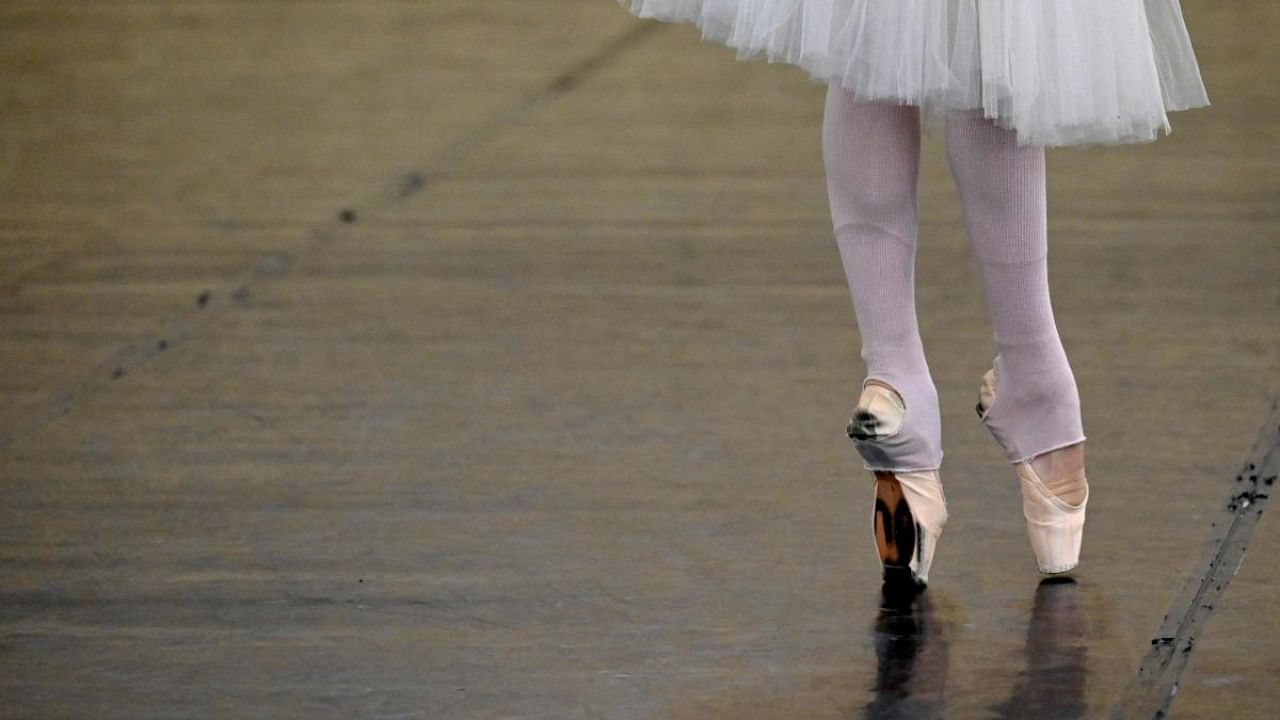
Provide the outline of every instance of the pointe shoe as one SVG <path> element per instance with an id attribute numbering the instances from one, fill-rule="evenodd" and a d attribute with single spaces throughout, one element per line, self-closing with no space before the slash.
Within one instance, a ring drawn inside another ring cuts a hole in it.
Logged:
<path id="1" fill-rule="evenodd" d="M 873 517 L 873 534 L 886 585 L 922 588 L 926 586 L 937 543 L 947 518 L 946 502 L 938 470 L 905 471 L 867 467 L 875 478 L 875 495 Z M 847 428 L 849 436 L 857 443 L 876 443 L 894 435 L 900 430 L 905 411 L 901 397 L 893 390 L 881 385 L 866 384 L 857 406 L 851 415 Z"/>
<path id="2" fill-rule="evenodd" d="M 1083 499 L 1076 505 L 1069 504 L 1052 493 L 1035 472 L 1030 463 L 1019 463 L 1014 466 L 1021 482 L 1024 515 L 1026 520 L 1029 537 L 1040 573 L 1048 575 L 1063 573 L 1073 570 L 1078 566 L 1089 490 L 1086 484 Z"/>
<path id="3" fill-rule="evenodd" d="M 1047 575 L 1065 573 L 1078 567 L 1089 492 L 1086 480 L 1082 499 L 1075 505 L 1070 504 L 1053 493 L 1028 462 L 1014 463 L 1014 470 L 1020 481 L 1024 515 L 1029 538 L 1039 571 Z M 984 419 L 995 397 L 996 384 L 994 367 L 984 374 L 979 391 L 979 400 L 975 408 L 980 419 Z"/>

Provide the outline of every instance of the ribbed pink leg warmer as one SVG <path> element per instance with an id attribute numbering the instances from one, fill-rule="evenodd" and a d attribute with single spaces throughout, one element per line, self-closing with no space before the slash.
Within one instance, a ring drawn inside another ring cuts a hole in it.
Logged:
<path id="1" fill-rule="evenodd" d="M 859 443 L 858 449 L 870 467 L 903 471 L 939 469 L 942 460 L 941 423 L 937 393 L 928 368 L 918 328 L 914 295 L 914 269 L 917 233 L 917 185 L 920 150 L 920 115 L 916 106 L 854 100 L 849 92 L 834 83 L 828 86 L 823 127 L 823 147 L 833 227 L 853 302 L 862 343 L 861 355 L 869 370 L 864 380 L 877 379 L 889 384 L 903 397 L 905 412 L 901 429 L 895 435 L 875 444 Z"/>
<path id="2" fill-rule="evenodd" d="M 1051 306 L 1047 269 L 1046 172 L 1043 146 L 1017 146 L 1015 131 L 1002 129 L 976 111 L 953 112 L 947 120 L 946 141 L 950 166 L 963 202 L 971 244 L 980 267 L 995 337 L 996 392 L 994 401 L 982 420 L 1005 450 L 1010 463 L 1026 462 L 1038 454 L 1084 441 L 1077 385 L 1057 330 Z"/>

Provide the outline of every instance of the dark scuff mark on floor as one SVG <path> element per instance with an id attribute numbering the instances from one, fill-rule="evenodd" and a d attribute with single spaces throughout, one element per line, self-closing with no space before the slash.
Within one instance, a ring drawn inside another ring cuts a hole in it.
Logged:
<path id="1" fill-rule="evenodd" d="M 345 227 L 355 223 L 366 207 L 373 215 L 423 191 L 430 182 L 443 177 L 470 154 L 509 128 L 521 125 L 540 106 L 570 93 L 583 81 L 595 75 L 629 49 L 668 26 L 660 22 L 631 23 L 626 30 L 604 41 L 594 50 L 552 77 L 550 81 L 476 128 L 417 167 L 436 168 L 430 175 L 420 168 L 397 174 L 392 192 L 381 188 L 370 200 L 339 209 L 337 217 L 313 227 L 291 247 L 275 251 L 232 278 L 222 290 L 204 289 L 195 296 L 195 308 L 177 312 L 152 338 L 120 348 L 69 385 L 53 392 L 42 406 L 34 409 L 25 424 L 0 437 L 0 453 L 37 433 L 52 420 L 71 414 L 79 401 L 146 364 L 159 350 L 173 347 L 183 342 L 212 311 L 227 305 L 218 299 L 227 295 L 240 304 L 248 298 L 252 285 L 287 275 L 304 258 L 341 236 Z M 212 227 L 221 232 L 239 231 L 244 225 L 238 218 L 221 217 L 211 220 Z M 61 256 L 54 262 L 66 263 L 72 254 Z"/>
<path id="2" fill-rule="evenodd" d="M 1196 638 L 1201 636 L 1214 609 L 1243 564 L 1249 538 L 1269 499 L 1269 493 L 1261 490 L 1274 484 L 1280 465 L 1280 395 L 1272 400 L 1268 419 L 1261 428 L 1249 454 L 1232 484 L 1232 490 L 1222 509 L 1223 516 L 1211 524 L 1209 557 L 1188 579 L 1151 643 L 1151 648 L 1126 688 L 1111 715 L 1112 719 L 1165 718 L 1177 693 L 1180 677 L 1192 654 Z"/>

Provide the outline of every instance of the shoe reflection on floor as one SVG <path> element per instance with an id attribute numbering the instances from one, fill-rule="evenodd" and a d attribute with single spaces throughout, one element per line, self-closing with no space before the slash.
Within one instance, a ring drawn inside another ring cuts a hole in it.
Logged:
<path id="1" fill-rule="evenodd" d="M 881 607 L 874 626 L 873 635 L 877 658 L 875 697 L 865 708 L 865 718 L 878 720 L 942 718 L 945 705 L 945 685 L 948 663 L 948 645 L 944 630 L 944 623 L 933 615 L 928 594 L 903 583 L 886 582 L 882 588 Z"/>
<path id="2" fill-rule="evenodd" d="M 1025 646 L 1026 669 L 1019 675 L 1014 692 L 1006 704 L 995 708 L 996 716 L 1003 719 L 1034 718 L 1041 720 L 1073 720 L 1086 717 L 1085 687 L 1088 649 L 1087 640 L 1088 629 L 1083 606 L 1083 592 L 1070 577 L 1050 577 L 1042 581 L 1037 588 Z"/>
<path id="3" fill-rule="evenodd" d="M 874 720 L 943 718 L 945 713 L 945 690 L 949 654 L 944 621 L 933 614 L 928 593 L 888 583 L 882 589 L 882 603 L 872 632 L 878 660 L 874 698 L 865 708 L 865 717 Z M 1085 684 L 1087 661 L 1087 626 L 1080 587 L 1070 577 L 1050 577 L 1037 586 L 1025 644 L 1025 668 L 1016 681 L 1013 694 L 1007 701 L 992 708 L 995 717 L 1004 719 L 1035 718 L 1042 720 L 1066 720 L 1086 717 Z"/>

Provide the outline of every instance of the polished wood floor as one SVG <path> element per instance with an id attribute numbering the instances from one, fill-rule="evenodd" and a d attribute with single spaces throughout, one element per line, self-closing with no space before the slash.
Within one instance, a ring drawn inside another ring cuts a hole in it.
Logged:
<path id="1" fill-rule="evenodd" d="M 942 401 L 950 520 L 925 598 L 908 609 L 884 609 L 871 530 L 871 484 L 843 430 L 862 372 L 855 318 L 830 226 L 819 136 L 824 88 L 792 66 L 742 62 L 689 27 L 636 20 L 613 0 L 102 2 L 10 0 L 0 6 L 0 718 L 765 718 L 1105 716 L 1119 701 L 1185 583 L 1199 573 L 1224 504 L 1280 389 L 1280 71 L 1280 5 L 1183 0 L 1213 107 L 1173 115 L 1174 133 L 1150 145 L 1050 152 L 1051 280 L 1059 326 L 1081 388 L 1093 497 L 1081 571 L 1074 585 L 1040 586 L 1021 521 L 1015 477 L 971 410 L 993 350 L 987 313 L 938 137 L 925 141 L 917 306 Z M 1171 718 L 1270 718 L 1280 697 L 1271 670 L 1280 659 L 1276 518 L 1260 518 L 1243 564 L 1193 647 Z"/>

